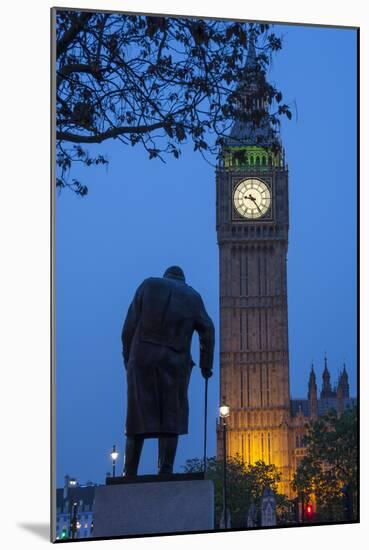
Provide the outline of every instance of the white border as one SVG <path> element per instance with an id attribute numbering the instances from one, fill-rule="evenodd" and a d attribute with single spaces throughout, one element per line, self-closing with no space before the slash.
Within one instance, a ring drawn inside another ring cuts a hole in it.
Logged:
<path id="1" fill-rule="evenodd" d="M 1 415 L 3 428 L 1 435 L 1 537 L 4 548 L 26 548 L 30 550 L 47 544 L 46 529 L 49 519 L 49 285 L 49 65 L 49 9 L 53 4 L 50 0 L 20 1 L 2 5 L 1 45 L 1 129 L 2 147 L 0 216 L 1 246 L 1 330 L 0 363 L 2 376 Z M 362 136 L 361 210 L 368 201 L 368 171 L 365 154 L 368 150 L 368 96 L 368 42 L 369 18 L 362 0 L 296 2 L 296 0 L 265 0 L 261 2 L 172 0 L 134 0 L 118 1 L 70 0 L 62 4 L 67 6 L 223 17 L 356 26 L 361 26 Z M 216 548 L 238 546 L 280 549 L 296 544 L 301 550 L 332 544 L 336 550 L 361 545 L 360 539 L 369 535 L 368 472 L 368 401 L 366 394 L 369 387 L 369 356 L 365 340 L 368 310 L 368 285 L 362 287 L 362 344 L 361 375 L 362 407 L 361 413 L 362 449 L 362 523 L 358 525 L 193 536 L 89 542 L 94 548 L 111 547 L 166 549 L 210 544 Z M 361 281 L 369 281 L 367 250 L 365 240 L 369 223 L 363 219 Z M 42 539 L 35 531 L 46 534 Z"/>

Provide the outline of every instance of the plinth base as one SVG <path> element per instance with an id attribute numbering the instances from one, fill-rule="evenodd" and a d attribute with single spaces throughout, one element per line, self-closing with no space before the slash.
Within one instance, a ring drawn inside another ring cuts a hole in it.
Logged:
<path id="1" fill-rule="evenodd" d="M 161 482 L 176 481 L 203 480 L 205 477 L 204 472 L 198 472 L 194 473 L 179 473 L 148 475 L 122 476 L 110 477 L 112 476 L 106 477 L 106 485 L 124 484 L 131 483 Z"/>
<path id="2" fill-rule="evenodd" d="M 176 481 L 172 480 L 140 483 L 126 483 L 95 487 L 94 520 L 93 537 L 100 537 L 161 534 L 181 532 L 208 531 L 214 529 L 214 491 L 213 482 L 209 480 L 190 480 Z"/>

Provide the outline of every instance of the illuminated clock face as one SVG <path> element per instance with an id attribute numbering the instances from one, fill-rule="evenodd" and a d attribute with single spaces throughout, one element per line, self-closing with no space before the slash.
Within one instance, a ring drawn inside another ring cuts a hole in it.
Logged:
<path id="1" fill-rule="evenodd" d="M 235 208 L 239 214 L 247 219 L 256 219 L 260 218 L 266 214 L 270 208 L 271 202 L 271 194 L 268 185 L 262 180 L 254 178 L 249 178 L 240 182 L 236 187 L 234 193 L 234 204 Z"/>

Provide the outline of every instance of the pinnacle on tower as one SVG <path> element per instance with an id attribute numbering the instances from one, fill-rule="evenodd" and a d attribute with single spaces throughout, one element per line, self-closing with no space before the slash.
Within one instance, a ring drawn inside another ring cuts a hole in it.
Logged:
<path id="1" fill-rule="evenodd" d="M 315 374 L 313 361 L 311 365 L 310 377 L 308 378 L 313 379 L 314 379 L 314 381 L 316 380 L 316 376 Z"/>
<path id="2" fill-rule="evenodd" d="M 317 391 L 316 377 L 313 364 L 312 362 L 309 378 L 308 389 L 308 398 L 311 399 L 314 395 L 314 393 L 316 397 Z"/>
<path id="3" fill-rule="evenodd" d="M 343 370 L 340 374 L 338 382 L 338 389 L 343 399 L 348 399 L 349 397 L 349 389 L 348 376 L 345 363 L 343 365 Z"/>
<path id="4" fill-rule="evenodd" d="M 245 68 L 250 69 L 252 68 L 255 69 L 257 68 L 257 59 L 255 45 L 255 31 L 253 27 L 250 27 L 248 35 L 248 48 Z"/>
<path id="5" fill-rule="evenodd" d="M 346 365 L 344 361 L 343 366 L 343 370 L 341 376 L 345 378 L 347 381 L 348 379 L 348 375 L 346 369 Z"/>
<path id="6" fill-rule="evenodd" d="M 248 32 L 248 40 L 246 62 L 242 73 L 243 77 L 237 88 L 236 92 L 241 98 L 237 106 L 248 116 L 236 118 L 231 130 L 230 135 L 226 138 L 225 143 L 226 147 L 245 146 L 258 146 L 267 147 L 278 144 L 275 132 L 271 126 L 268 111 L 268 88 L 266 83 L 265 74 L 258 62 L 256 53 L 255 42 L 255 31 L 251 25 Z M 254 118 L 255 112 L 259 114 L 260 118 L 256 121 Z"/>
<path id="7" fill-rule="evenodd" d="M 323 386 L 324 384 L 328 386 L 330 386 L 330 375 L 327 364 L 327 357 L 325 354 L 324 359 L 324 368 L 322 376 L 323 380 Z"/>
<path id="8" fill-rule="evenodd" d="M 308 397 L 310 404 L 310 414 L 312 419 L 316 419 L 318 414 L 317 395 L 317 390 L 316 377 L 315 375 L 313 363 L 312 362 L 311 369 L 309 378 L 308 389 Z"/>
<path id="9" fill-rule="evenodd" d="M 324 399 L 332 397 L 334 397 L 335 394 L 332 390 L 330 379 L 330 375 L 327 364 L 327 357 L 325 353 L 324 362 L 324 369 L 322 377 L 323 381 L 323 384 L 321 392 L 321 398 Z"/>

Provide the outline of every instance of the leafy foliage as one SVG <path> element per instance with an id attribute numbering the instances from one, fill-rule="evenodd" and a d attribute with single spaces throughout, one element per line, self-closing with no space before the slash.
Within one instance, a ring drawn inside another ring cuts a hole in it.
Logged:
<path id="1" fill-rule="evenodd" d="M 227 501 L 231 516 L 232 527 L 244 529 L 247 525 L 247 519 L 249 508 L 253 502 L 260 516 L 260 500 L 265 487 L 270 487 L 276 495 L 277 507 L 277 516 L 280 521 L 286 523 L 290 520 L 291 505 L 284 495 L 278 494 L 278 483 L 280 479 L 280 475 L 275 466 L 259 461 L 254 464 L 246 464 L 239 455 L 227 458 Z M 206 478 L 214 481 L 215 495 L 215 525 L 219 526 L 223 508 L 223 461 L 212 457 L 207 460 Z M 203 460 L 195 458 L 187 461 L 183 469 L 186 473 L 203 471 Z"/>
<path id="2" fill-rule="evenodd" d="M 311 424 L 305 437 L 306 453 L 298 467 L 293 482 L 293 487 L 299 494 L 303 493 L 307 497 L 315 496 L 317 503 L 317 520 L 328 521 L 336 521 L 348 519 L 348 506 L 353 506 L 353 516 L 357 515 L 357 411 L 355 407 L 347 410 L 340 416 L 334 410 Z M 344 491 L 352 494 L 345 497 Z M 351 503 L 347 501 L 351 498 Z"/>
<path id="3" fill-rule="evenodd" d="M 58 188 L 69 187 L 83 196 L 88 188 L 79 182 L 68 180 L 68 174 L 73 163 L 80 162 L 87 166 L 108 163 L 107 158 L 102 155 L 91 158 L 85 148 L 90 144 L 99 144 L 109 139 L 118 139 L 124 144 L 134 146 L 138 144 L 144 147 L 150 159 L 159 158 L 163 160 L 168 153 L 178 159 L 183 144 L 192 139 L 194 151 L 216 153 L 235 118 L 249 117 L 256 125 L 266 115 L 276 128 L 281 115 L 291 116 L 287 105 L 282 104 L 282 94 L 263 78 L 272 53 L 281 48 L 281 40 L 264 24 L 251 26 L 257 43 L 257 63 L 260 69 L 259 85 L 254 97 L 268 97 L 268 107 L 274 102 L 276 107 L 273 113 L 261 105 L 250 114 L 245 114 L 237 84 L 242 80 L 246 86 L 256 79 L 246 76 L 244 69 L 250 26 L 244 23 L 186 18 L 159 17 L 113 13 L 73 11 L 66 9 L 58 9 L 56 35 L 57 89 L 56 93 L 57 161 L 60 173 L 57 182 Z"/>

